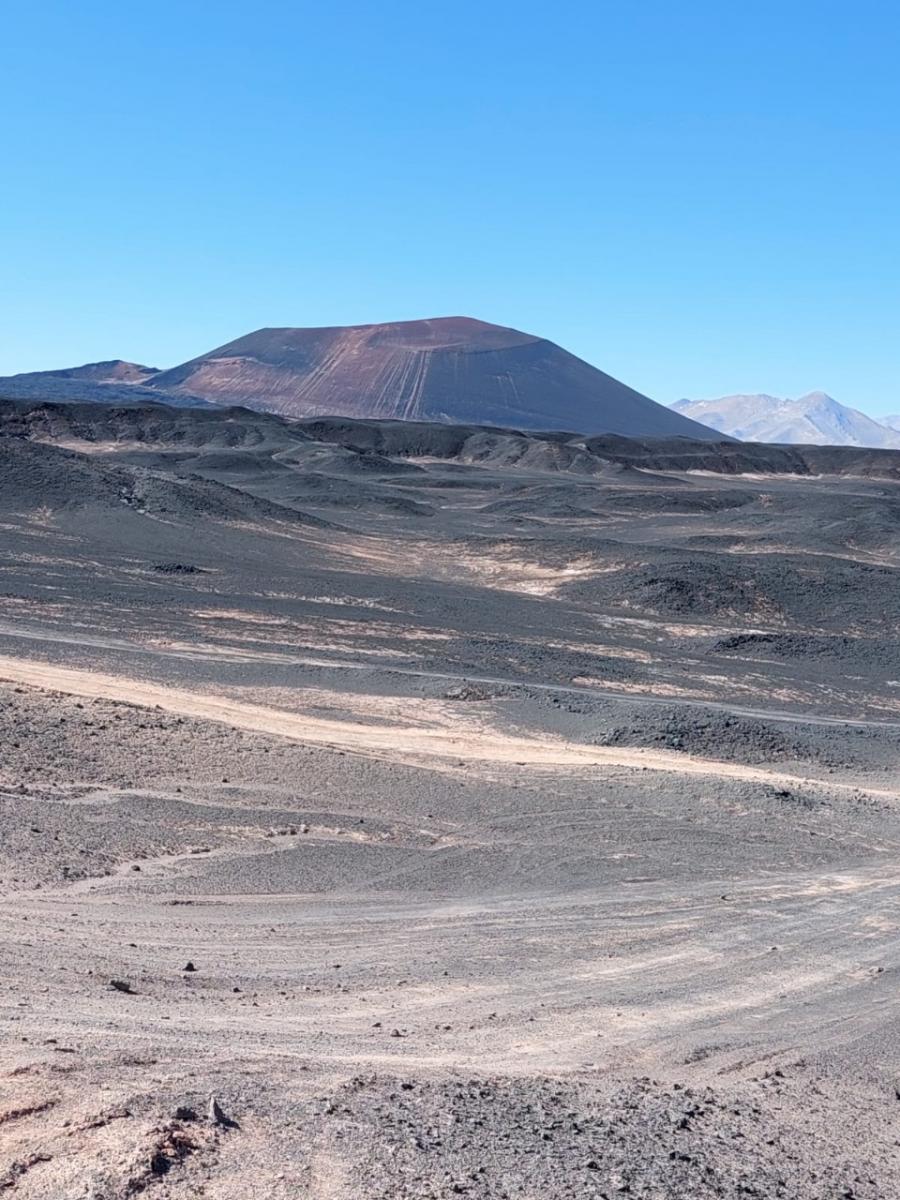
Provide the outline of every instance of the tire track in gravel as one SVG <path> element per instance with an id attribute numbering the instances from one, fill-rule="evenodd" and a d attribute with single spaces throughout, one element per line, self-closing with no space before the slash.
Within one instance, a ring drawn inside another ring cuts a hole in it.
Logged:
<path id="1" fill-rule="evenodd" d="M 616 767 L 702 777 L 726 778 L 789 788 L 800 786 L 841 790 L 900 801 L 900 792 L 890 789 L 862 789 L 855 785 L 823 781 L 730 762 L 696 758 L 678 751 L 622 747 L 597 747 L 552 737 L 522 737 L 491 729 L 462 728 L 455 734 L 442 727 L 395 723 L 380 725 L 317 716 L 248 703 L 225 696 L 200 693 L 132 678 L 52 665 L 35 660 L 0 655 L 0 680 L 90 698 L 101 698 L 148 708 L 157 708 L 189 718 L 208 720 L 245 730 L 397 762 L 445 764 L 449 761 L 514 765 L 521 767 L 573 769 Z M 409 702 L 412 719 L 416 701 Z"/>

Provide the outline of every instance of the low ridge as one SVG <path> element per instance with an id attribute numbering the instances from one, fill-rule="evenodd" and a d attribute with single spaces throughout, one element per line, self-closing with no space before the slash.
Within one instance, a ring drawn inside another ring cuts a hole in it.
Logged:
<path id="1" fill-rule="evenodd" d="M 79 367 L 58 369 L 34 373 L 34 375 L 46 375 L 60 378 L 89 380 L 99 383 L 140 383 L 158 372 L 159 369 L 119 359 L 98 362 L 85 364 Z"/>

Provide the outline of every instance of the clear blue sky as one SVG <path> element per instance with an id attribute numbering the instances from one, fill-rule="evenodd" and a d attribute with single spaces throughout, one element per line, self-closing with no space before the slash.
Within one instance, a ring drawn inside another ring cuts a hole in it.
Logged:
<path id="1" fill-rule="evenodd" d="M 169 366 L 259 326 L 343 324 L 464 313 L 547 336 L 663 402 L 753 389 L 793 395 L 816 387 L 874 413 L 900 410 L 900 13 L 890 2 L 664 0 L 384 2 L 36 0 L 2 4 L 0 178 L 0 374 L 116 356 Z"/>

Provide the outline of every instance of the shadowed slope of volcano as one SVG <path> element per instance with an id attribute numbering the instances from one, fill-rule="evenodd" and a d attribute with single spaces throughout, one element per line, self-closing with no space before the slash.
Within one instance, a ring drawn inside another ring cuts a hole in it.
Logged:
<path id="1" fill-rule="evenodd" d="M 222 404 L 241 404 L 290 416 L 336 415 L 498 425 L 530 430 L 567 429 L 587 434 L 603 432 L 642 436 L 682 436 L 720 441 L 723 436 L 660 405 L 543 338 L 460 316 L 388 324 L 308 329 L 274 328 L 260 330 L 152 378 L 152 386 L 168 392 L 188 392 Z"/>

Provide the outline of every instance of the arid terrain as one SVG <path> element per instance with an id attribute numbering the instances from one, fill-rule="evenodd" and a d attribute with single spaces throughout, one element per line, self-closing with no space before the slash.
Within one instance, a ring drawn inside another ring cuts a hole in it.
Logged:
<path id="1" fill-rule="evenodd" d="M 900 452 L 520 435 L 499 430 L 327 419 L 297 423 L 249 411 L 0 404 L 0 1194 L 19 1200 L 166 1198 L 362 1200 L 468 1196 L 475 1200 L 892 1200 L 900 1194 Z"/>

